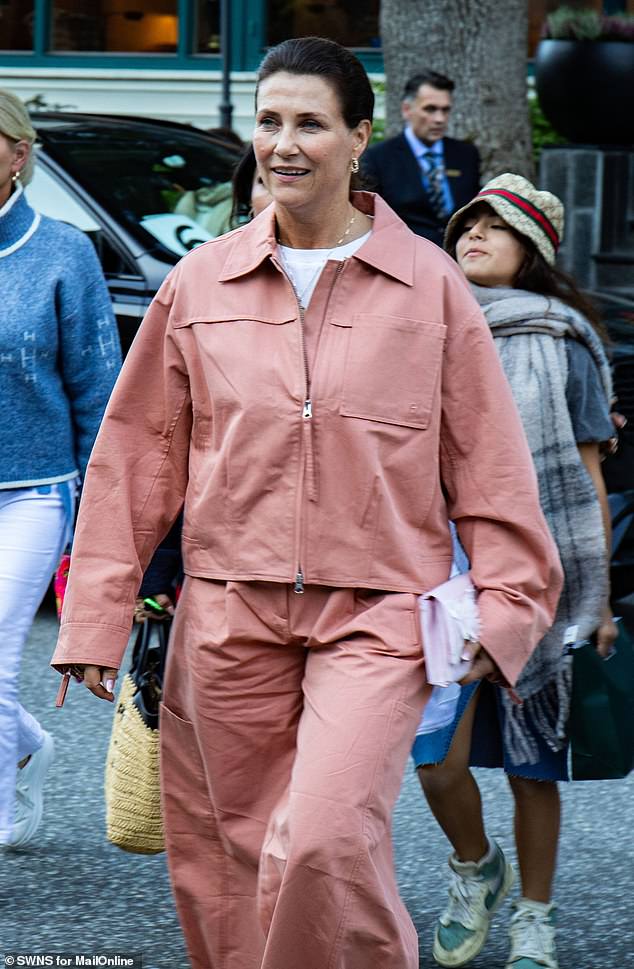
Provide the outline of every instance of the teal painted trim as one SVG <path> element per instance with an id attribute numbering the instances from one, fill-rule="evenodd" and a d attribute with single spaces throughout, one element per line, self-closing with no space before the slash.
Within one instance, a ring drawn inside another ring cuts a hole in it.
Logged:
<path id="1" fill-rule="evenodd" d="M 266 0 L 262 0 L 254 5 L 257 6 L 257 17 L 254 17 L 255 32 L 253 49 L 251 50 L 250 65 L 248 69 L 253 70 L 257 70 L 266 52 L 267 48 L 266 42 L 268 34 L 268 9 L 269 5 Z"/>
<path id="2" fill-rule="evenodd" d="M 382 49 L 359 49 L 353 51 L 357 56 L 365 68 L 368 73 L 384 73 L 384 65 Z"/>
<path id="3" fill-rule="evenodd" d="M 262 0 L 246 0 L 247 32 L 247 46 L 245 54 L 245 70 L 257 70 L 264 54 L 264 33 L 263 6 Z"/>
<path id="4" fill-rule="evenodd" d="M 189 2 L 189 0 L 178 0 L 177 6 L 178 26 L 178 36 L 177 55 L 180 60 L 184 60 L 193 54 L 195 29 L 194 26 L 194 4 Z"/>
<path id="5" fill-rule="evenodd" d="M 262 58 L 263 51 L 264 25 L 264 5 L 262 0 L 233 0 L 232 7 L 232 34 L 233 44 L 232 69 L 245 71 L 256 70 Z"/>
<path id="6" fill-rule="evenodd" d="M 217 54 L 124 54 L 105 54 L 100 52 L 79 54 L 69 53 L 23 53 L 1 52 L 0 57 L 0 66 L 13 67 L 60 68 L 96 68 L 176 70 L 221 70 L 221 56 Z M 266 49 L 259 44 L 259 37 L 247 31 L 233 29 L 232 34 L 232 71 L 256 71 Z M 383 73 L 383 57 L 378 51 L 355 51 L 368 73 Z M 194 38 L 191 32 L 190 41 Z"/>
<path id="7" fill-rule="evenodd" d="M 50 33 L 52 0 L 34 0 L 34 38 L 33 53 L 19 52 L 1 52 L 0 64 L 9 67 L 48 68 L 85 68 L 89 67 L 111 69 L 202 70 L 221 70 L 220 55 L 208 54 L 199 54 L 193 50 L 195 35 L 195 4 L 188 0 L 177 0 L 177 10 L 179 18 L 178 48 L 176 54 L 139 54 L 90 52 L 68 53 L 50 51 Z M 242 69 L 236 64 L 233 69 Z"/>
<path id="8" fill-rule="evenodd" d="M 122 70 L 134 69 L 163 70 L 221 70 L 221 59 L 219 55 L 211 54 L 194 55 L 183 58 L 177 55 L 153 54 L 143 55 L 88 54 L 64 54 L 60 53 L 39 55 L 31 54 L 16 54 L 3 52 L 0 56 L 0 66 L 8 67 L 61 68 L 102 68 Z"/>
<path id="9" fill-rule="evenodd" d="M 34 17 L 34 54 L 37 56 L 45 56 L 49 48 L 50 29 L 51 21 L 51 4 L 50 0 L 35 0 Z"/>
<path id="10" fill-rule="evenodd" d="M 195 4 L 190 0 L 177 0 L 177 10 L 179 17 L 179 36 L 177 54 L 120 54 L 98 52 L 68 53 L 50 51 L 50 33 L 52 0 L 34 0 L 34 53 L 19 53 L 3 52 L 0 56 L 0 63 L 6 66 L 44 68 L 99 68 L 175 70 L 221 70 L 221 55 L 194 53 L 195 33 Z M 256 71 L 265 53 L 267 0 L 222 0 L 231 3 L 232 26 L 231 53 L 231 71 Z M 381 50 L 364 49 L 355 51 L 368 72 L 383 73 L 383 59 Z"/>
<path id="11" fill-rule="evenodd" d="M 242 53 L 243 57 L 242 68 L 238 68 L 238 59 L 234 59 L 233 70 L 256 71 L 266 51 L 268 3 L 264 0 L 232 0 L 232 12 L 236 10 L 235 17 L 242 15 L 244 23 Z M 353 50 L 369 73 L 384 73 L 382 50 L 378 49 L 359 49 Z"/>
<path id="12" fill-rule="evenodd" d="M 243 70 L 244 58 L 244 53 L 246 42 L 247 27 L 244 13 L 245 0 L 230 0 L 230 66 L 232 72 Z M 220 0 L 221 3 L 229 2 L 229 0 Z"/>

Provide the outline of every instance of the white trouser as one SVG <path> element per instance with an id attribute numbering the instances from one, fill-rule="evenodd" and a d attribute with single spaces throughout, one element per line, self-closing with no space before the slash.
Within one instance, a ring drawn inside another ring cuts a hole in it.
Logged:
<path id="1" fill-rule="evenodd" d="M 17 762 L 38 750 L 44 741 L 41 725 L 20 705 L 18 683 L 22 650 L 36 613 L 61 557 L 69 532 L 68 512 L 59 486 L 52 485 L 39 488 L 0 489 L 0 843 L 6 841 L 13 823 Z"/>

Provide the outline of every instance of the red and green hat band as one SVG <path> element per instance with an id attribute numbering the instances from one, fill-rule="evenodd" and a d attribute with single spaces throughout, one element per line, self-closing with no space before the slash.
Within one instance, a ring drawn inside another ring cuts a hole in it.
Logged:
<path id="1" fill-rule="evenodd" d="M 539 209 L 523 197 L 507 190 L 491 188 L 493 189 L 484 189 L 479 192 L 476 199 L 481 199 L 487 196 L 497 196 L 504 199 L 516 207 L 535 222 L 547 235 L 556 250 L 558 249 L 560 242 L 559 237 L 554 227 L 546 215 Z"/>

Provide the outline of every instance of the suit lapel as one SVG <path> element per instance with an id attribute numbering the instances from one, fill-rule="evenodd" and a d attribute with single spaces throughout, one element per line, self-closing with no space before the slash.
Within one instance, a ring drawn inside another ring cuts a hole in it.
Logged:
<path id="1" fill-rule="evenodd" d="M 395 147 L 398 151 L 400 170 L 399 177 L 402 177 L 402 183 L 403 195 L 421 198 L 425 209 L 433 220 L 437 218 L 429 202 L 428 196 L 423 186 L 420 166 L 410 147 L 404 134 L 401 133 L 396 139 Z"/>
<path id="2" fill-rule="evenodd" d="M 399 167 L 399 176 L 409 189 L 415 184 L 421 187 L 421 170 L 418 162 L 411 150 L 405 136 L 402 134 L 397 137 L 395 147 L 398 151 L 400 160 Z"/>
<path id="3" fill-rule="evenodd" d="M 455 208 L 459 208 L 471 199 L 464 196 L 469 196 L 467 175 L 464 169 L 464 161 L 460 143 L 453 138 L 445 138 L 443 147 L 444 153 L 446 174 L 449 181 L 454 201 Z"/>

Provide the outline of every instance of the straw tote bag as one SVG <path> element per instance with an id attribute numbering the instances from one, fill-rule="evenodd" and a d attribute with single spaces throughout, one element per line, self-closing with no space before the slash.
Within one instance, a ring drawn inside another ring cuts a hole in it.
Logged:
<path id="1" fill-rule="evenodd" d="M 140 625 L 134 647 L 131 667 L 123 680 L 114 717 L 105 773 L 106 828 L 108 841 L 127 851 L 145 854 L 159 853 L 165 849 L 160 801 L 158 713 L 171 620 L 148 619 Z"/>

